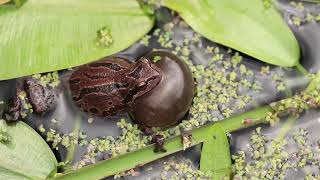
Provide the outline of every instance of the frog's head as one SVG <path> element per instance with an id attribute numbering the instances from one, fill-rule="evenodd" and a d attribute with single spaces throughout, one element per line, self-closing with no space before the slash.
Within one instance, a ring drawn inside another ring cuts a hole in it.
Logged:
<path id="1" fill-rule="evenodd" d="M 128 73 L 128 76 L 135 79 L 136 83 L 135 82 L 136 86 L 137 93 L 135 94 L 135 98 L 139 97 L 148 92 L 157 86 L 160 82 L 162 78 L 162 70 L 154 64 L 154 63 L 143 57 L 140 59 L 135 63 L 134 63 L 130 73 Z"/>

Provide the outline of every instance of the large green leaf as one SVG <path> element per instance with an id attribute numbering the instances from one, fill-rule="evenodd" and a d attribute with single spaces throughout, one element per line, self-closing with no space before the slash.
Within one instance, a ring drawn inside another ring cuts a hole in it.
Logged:
<path id="1" fill-rule="evenodd" d="M 200 165 L 200 170 L 210 172 L 214 173 L 213 174 L 212 179 L 215 180 L 220 180 L 224 178 L 225 177 L 229 177 L 231 173 L 231 161 L 230 148 L 226 132 L 223 127 L 220 123 L 217 123 L 212 126 L 210 130 L 211 131 L 210 135 L 212 135 L 206 139 L 203 143 L 201 154 Z"/>
<path id="2" fill-rule="evenodd" d="M 120 51 L 128 47 L 139 39 L 151 29 L 153 25 L 153 18 L 145 14 L 138 4 L 135 0 L 31 0 L 27 0 L 25 4 L 19 9 L 12 7 L 14 5 L 4 5 L 0 6 L 0 80 L 13 78 L 37 73 L 63 69 L 83 64 Z M 96 45 L 97 32 L 105 27 L 109 29 L 113 42 L 110 46 L 103 47 Z"/>
<path id="3" fill-rule="evenodd" d="M 193 29 L 209 39 L 240 51 L 268 63 L 286 67 L 294 66 L 299 62 L 300 52 L 298 44 L 293 34 L 277 11 L 273 6 L 269 7 L 265 7 L 262 0 L 164 0 L 164 5 L 178 12 Z"/>
<path id="4" fill-rule="evenodd" d="M 0 142 L 0 180 L 9 180 L 34 179 L 44 179 L 50 175 L 55 174 L 57 166 L 57 161 L 53 153 L 49 147 L 43 139 L 30 127 L 24 123 L 20 122 L 8 125 L 4 120 L 0 120 L 0 124 L 1 138 L 2 138 L 4 134 L 9 137 L 9 141 L 5 142 Z"/>

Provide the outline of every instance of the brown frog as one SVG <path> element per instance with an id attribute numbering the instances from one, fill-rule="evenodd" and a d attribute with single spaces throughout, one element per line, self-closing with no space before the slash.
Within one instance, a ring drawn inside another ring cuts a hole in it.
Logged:
<path id="1" fill-rule="evenodd" d="M 39 80 L 37 80 L 30 78 L 25 78 L 18 80 L 15 95 L 11 101 L 7 110 L 5 114 L 6 120 L 11 121 L 15 121 L 22 118 L 21 116 L 21 112 L 23 112 L 28 113 L 25 108 L 24 104 L 26 103 L 30 103 L 32 107 L 33 112 L 37 113 L 35 114 L 43 115 L 55 107 L 57 103 L 57 93 L 54 89 L 44 86 L 39 83 Z M 19 98 L 20 94 L 24 91 L 25 91 L 27 99 L 23 99 Z"/>
<path id="2" fill-rule="evenodd" d="M 150 61 L 144 58 L 139 59 L 136 63 L 132 63 L 125 59 L 117 57 L 107 57 L 99 61 L 80 66 L 72 74 L 69 80 L 70 88 L 72 97 L 76 104 L 83 111 L 99 117 L 105 117 L 119 115 L 131 109 L 135 99 L 143 95 L 151 90 L 161 81 L 162 75 L 162 71 Z"/>

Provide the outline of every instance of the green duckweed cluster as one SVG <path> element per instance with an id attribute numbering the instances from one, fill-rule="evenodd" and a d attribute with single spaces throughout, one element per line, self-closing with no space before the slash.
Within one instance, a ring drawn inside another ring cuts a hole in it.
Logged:
<path id="1" fill-rule="evenodd" d="M 295 95 L 290 98 L 281 100 L 278 102 L 270 104 L 274 111 L 272 112 L 267 113 L 265 118 L 267 122 L 269 122 L 271 126 L 275 126 L 273 125 L 280 120 L 280 117 L 283 117 L 288 115 L 296 117 L 299 117 L 302 112 L 311 108 L 315 109 L 320 107 L 320 91 L 316 89 L 310 92 L 303 92 L 299 94 Z"/>
<path id="2" fill-rule="evenodd" d="M 27 116 L 27 115 L 32 113 L 33 111 L 32 106 L 29 101 L 27 97 L 27 95 L 25 91 L 22 90 L 18 92 L 18 97 L 21 103 L 22 107 L 20 110 L 20 112 L 19 112 L 22 118 L 28 117 Z"/>
<path id="3" fill-rule="evenodd" d="M 47 132 L 46 135 L 46 141 L 51 143 L 51 147 L 54 149 L 58 150 L 58 145 L 62 145 L 63 147 L 68 148 L 73 144 L 83 146 L 87 145 L 87 141 L 85 140 L 86 136 L 81 130 L 79 133 L 80 134 L 74 133 L 64 134 L 60 134 L 55 130 L 50 128 Z M 41 133 L 45 133 L 46 131 L 42 124 L 38 127 L 38 129 Z"/>
<path id="4" fill-rule="evenodd" d="M 307 8 L 305 8 L 304 2 L 292 1 L 291 0 L 290 5 L 296 12 L 291 14 L 290 16 L 289 23 L 290 23 L 298 27 L 302 25 L 307 23 L 316 22 L 320 23 L 320 12 L 316 10 L 311 10 Z"/>
<path id="5" fill-rule="evenodd" d="M 150 143 L 153 137 L 149 136 L 146 136 L 139 128 L 136 124 L 134 125 L 125 121 L 126 120 L 122 119 L 117 123 L 117 125 L 123 133 L 120 136 L 116 137 L 111 136 L 107 136 L 103 138 L 96 138 L 92 139 L 88 142 L 86 154 L 82 158 L 74 167 L 75 169 L 80 168 L 87 164 L 95 163 L 97 156 L 102 156 L 106 159 L 122 154 L 133 151 L 140 148 L 144 147 Z"/>
<path id="6" fill-rule="evenodd" d="M 190 160 L 186 160 L 179 162 L 176 161 L 178 160 L 171 160 L 163 162 L 163 170 L 161 171 L 160 178 L 162 180 L 182 180 L 180 179 L 187 180 L 198 180 L 211 179 L 212 174 L 211 174 L 198 170 L 198 168 L 194 166 L 192 162 Z"/>
<path id="7" fill-rule="evenodd" d="M 305 179 L 318 179 L 319 176 L 318 171 L 311 171 L 309 167 L 319 167 L 320 163 L 319 156 L 320 155 L 319 142 L 310 142 L 308 139 L 308 130 L 302 129 L 285 138 L 268 138 L 261 133 L 261 129 L 259 126 L 252 134 L 250 138 L 250 143 L 248 146 L 249 151 L 238 151 L 237 155 L 233 155 L 232 157 L 235 162 L 233 166 L 234 175 L 234 179 L 285 179 L 288 172 L 304 169 L 306 172 Z M 289 146 L 294 149 L 289 151 L 287 149 Z"/>
<path id="8" fill-rule="evenodd" d="M 269 9 L 273 4 L 274 3 L 270 0 L 262 0 L 263 4 L 266 9 Z"/>
<path id="9" fill-rule="evenodd" d="M 9 134 L 5 124 L 6 123 L 5 120 L 1 119 L 0 120 L 0 143 L 5 144 L 9 143 L 11 139 L 11 138 L 10 134 Z"/>
<path id="10" fill-rule="evenodd" d="M 40 80 L 39 81 L 39 82 L 42 86 L 47 87 L 55 88 L 59 86 L 60 82 L 58 72 L 54 71 L 56 72 L 47 73 L 43 74 L 36 74 L 31 77 L 34 79 Z"/>
<path id="11" fill-rule="evenodd" d="M 106 47 L 110 46 L 113 42 L 113 39 L 111 35 L 110 29 L 106 27 L 104 27 L 98 31 L 97 34 L 97 40 L 96 45 L 99 46 Z"/>

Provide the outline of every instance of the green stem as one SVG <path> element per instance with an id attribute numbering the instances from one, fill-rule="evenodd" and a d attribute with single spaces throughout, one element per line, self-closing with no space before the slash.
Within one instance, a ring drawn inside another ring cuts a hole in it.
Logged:
<path id="1" fill-rule="evenodd" d="M 71 143 L 70 147 L 67 150 L 67 154 L 65 160 L 65 162 L 69 162 L 72 163 L 74 156 L 75 151 L 76 149 L 76 145 L 75 143 Z M 79 135 L 80 128 L 81 122 L 81 118 L 78 114 L 75 119 L 75 123 L 72 134 L 73 133 L 76 139 L 78 139 Z"/>
<path id="2" fill-rule="evenodd" d="M 154 149 L 153 145 L 150 145 L 135 151 L 106 160 L 97 163 L 92 165 L 89 165 L 77 170 L 69 172 L 65 174 L 51 178 L 49 180 L 64 180 L 75 179 L 80 180 L 95 179 L 99 179 L 119 173 L 145 164 L 156 160 L 179 151 L 183 151 L 183 145 L 181 142 L 181 138 L 182 137 L 178 136 L 167 140 L 164 146 L 167 152 L 163 153 L 154 153 Z M 265 118 L 266 113 L 273 112 L 272 108 L 268 105 L 257 109 L 217 122 L 220 123 L 227 132 L 232 132 L 249 127 L 262 123 L 266 123 Z M 192 129 L 193 145 L 199 144 L 211 136 L 210 132 L 215 123 L 213 123 L 193 130 Z M 320 81 L 320 72 L 314 80 L 313 79 L 307 88 L 307 91 L 311 91 L 316 88 Z M 289 125 L 292 124 L 290 120 Z"/>
<path id="3" fill-rule="evenodd" d="M 311 81 L 306 89 L 306 91 L 311 91 L 317 89 L 319 89 L 320 87 L 320 72 L 318 72 L 315 77 L 315 79 L 314 77 L 312 81 Z"/>
<path id="4" fill-rule="evenodd" d="M 279 140 L 284 139 L 285 136 L 295 124 L 297 120 L 297 118 L 295 117 L 289 116 L 288 118 L 281 128 L 275 139 Z"/>
<path id="5" fill-rule="evenodd" d="M 309 74 L 308 70 L 306 70 L 300 63 L 298 64 L 294 67 L 298 70 L 297 71 L 306 76 L 310 75 Z"/>

